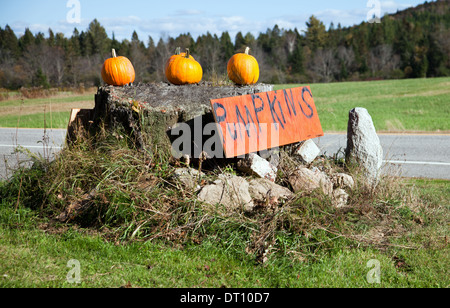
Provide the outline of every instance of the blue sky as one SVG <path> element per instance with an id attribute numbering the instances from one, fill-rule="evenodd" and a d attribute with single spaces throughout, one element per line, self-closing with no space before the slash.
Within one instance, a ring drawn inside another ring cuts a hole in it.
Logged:
<path id="1" fill-rule="evenodd" d="M 146 41 L 149 35 L 156 41 L 161 37 L 175 37 L 182 33 L 191 33 L 194 38 L 207 32 L 219 34 L 227 30 L 233 38 L 238 31 L 245 33 L 250 32 L 256 36 L 277 24 L 280 28 L 304 30 L 306 22 L 311 15 L 315 15 L 328 27 L 331 22 L 345 26 L 350 26 L 367 20 L 368 13 L 379 5 L 381 16 L 387 13 L 391 13 L 424 3 L 426 0 L 318 0 L 314 1 L 294 0 L 249 1 L 235 0 L 187 0 L 155 1 L 133 0 L 124 1 L 110 0 L 41 0 L 37 1 L 25 0 L 0 0 L 0 27 L 4 28 L 7 24 L 20 36 L 27 27 L 33 32 L 42 32 L 47 35 L 49 27 L 55 32 L 61 32 L 70 37 L 75 27 L 80 31 L 86 30 L 90 22 L 96 17 L 105 28 L 111 38 L 113 31 L 117 39 L 121 40 L 125 38 L 130 39 L 132 32 L 136 30 L 141 40 Z M 68 14 L 77 17 L 71 12 L 79 4 L 80 22 L 74 22 L 67 18 Z"/>

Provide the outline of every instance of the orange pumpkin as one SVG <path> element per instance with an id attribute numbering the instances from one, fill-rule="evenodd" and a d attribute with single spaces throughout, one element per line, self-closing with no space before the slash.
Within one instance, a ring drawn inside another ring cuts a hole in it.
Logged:
<path id="1" fill-rule="evenodd" d="M 165 69 L 165 73 L 166 77 L 170 83 L 177 85 L 194 84 L 199 83 L 202 79 L 203 75 L 203 71 L 201 66 L 190 54 L 187 48 L 185 53 L 180 53 L 180 48 L 177 48 L 175 55 L 171 56 L 166 63 Z"/>
<path id="2" fill-rule="evenodd" d="M 260 72 L 259 69 L 259 65 L 257 61 L 253 56 L 249 55 L 250 47 L 246 47 L 245 53 L 239 53 L 232 56 L 228 63 L 227 68 L 228 75 L 229 79 L 239 85 L 250 85 L 254 84 L 258 81 Z"/>
<path id="3" fill-rule="evenodd" d="M 112 57 L 106 60 L 103 65 L 101 74 L 102 74 L 103 81 L 109 85 L 118 86 L 123 86 L 127 84 L 135 82 L 135 71 L 133 66 L 131 62 L 128 58 L 121 56 L 117 57 L 116 52 L 113 48 L 112 50 Z"/>

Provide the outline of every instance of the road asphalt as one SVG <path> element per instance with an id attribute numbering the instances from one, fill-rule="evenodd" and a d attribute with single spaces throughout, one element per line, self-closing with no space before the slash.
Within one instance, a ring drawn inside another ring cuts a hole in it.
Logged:
<path id="1" fill-rule="evenodd" d="M 403 177 L 446 179 L 450 180 L 450 134 L 403 134 L 399 135 L 389 134 L 378 134 L 384 151 L 385 161 L 383 165 L 383 172 L 393 173 Z M 55 129 L 45 131 L 41 129 L 22 129 L 0 128 L 0 180 L 8 178 L 11 174 L 11 170 L 17 167 L 18 163 L 31 165 L 30 153 L 38 154 L 45 158 L 50 159 L 61 150 L 64 144 L 66 130 Z M 325 134 L 325 136 L 314 139 L 315 143 L 319 146 L 323 154 L 330 156 L 337 154 L 342 156 L 346 146 L 346 134 Z"/>
<path id="2" fill-rule="evenodd" d="M 450 135 L 430 134 L 378 134 L 384 153 L 384 157 L 383 172 L 398 175 L 403 177 L 420 178 L 446 179 L 450 180 Z M 314 140 L 324 154 L 331 156 L 338 153 L 342 156 L 345 151 L 347 139 L 347 134 L 325 134 L 325 136 Z"/>
<path id="3" fill-rule="evenodd" d="M 51 159 L 63 148 L 66 132 L 66 130 L 55 130 L 29 129 L 0 128 L 0 181 L 10 177 L 14 169 L 18 167 L 19 164 L 29 166 L 31 166 L 33 161 L 32 156 L 35 155 L 40 155 L 40 157 L 47 159 Z"/>

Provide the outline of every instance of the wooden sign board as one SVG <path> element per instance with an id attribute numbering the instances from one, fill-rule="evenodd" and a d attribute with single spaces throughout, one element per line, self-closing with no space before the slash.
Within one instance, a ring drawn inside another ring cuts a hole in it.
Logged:
<path id="1" fill-rule="evenodd" d="M 211 100 L 212 109 L 218 129 L 226 158 L 239 156 L 249 153 L 265 150 L 323 136 L 323 132 L 310 87 L 308 86 L 268 92 Z"/>

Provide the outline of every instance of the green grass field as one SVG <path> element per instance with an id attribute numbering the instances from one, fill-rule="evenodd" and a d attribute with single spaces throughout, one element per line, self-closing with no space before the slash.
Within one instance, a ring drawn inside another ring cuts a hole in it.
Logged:
<path id="1" fill-rule="evenodd" d="M 56 129 L 67 128 L 68 122 L 70 115 L 70 111 L 64 111 L 60 112 L 44 113 L 29 114 L 20 116 L 14 115 L 9 115 L 1 117 L 0 122 L 0 127 L 13 128 L 19 127 L 20 128 L 54 128 Z"/>
<path id="2" fill-rule="evenodd" d="M 8 100 L 0 101 L 0 127 L 25 128 L 67 128 L 68 121 L 70 116 L 70 112 L 72 108 L 93 108 L 94 104 L 94 93 L 84 94 L 62 93 L 54 97 L 30 99 L 19 99 L 15 98 Z"/>
<path id="3" fill-rule="evenodd" d="M 408 131 L 425 131 L 429 132 L 450 131 L 450 78 L 436 78 L 432 79 L 418 79 L 360 82 L 331 83 L 327 84 L 312 84 L 311 89 L 324 131 L 347 131 L 348 112 L 355 107 L 365 107 L 372 116 L 377 131 L 403 132 Z M 292 87 L 298 85 L 277 85 L 275 89 Z"/>

